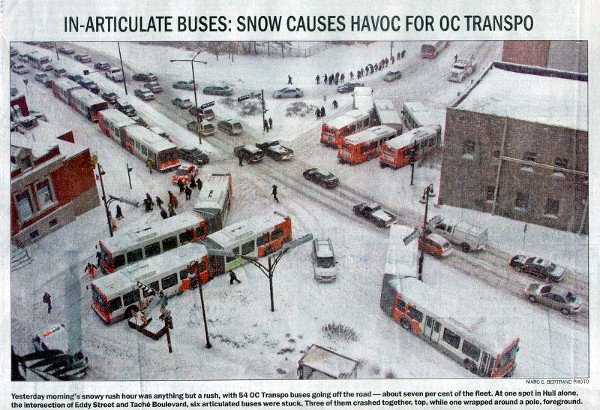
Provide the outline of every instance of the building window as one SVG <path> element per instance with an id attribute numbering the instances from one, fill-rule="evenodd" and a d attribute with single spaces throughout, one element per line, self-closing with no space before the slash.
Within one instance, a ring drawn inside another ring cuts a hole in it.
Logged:
<path id="1" fill-rule="evenodd" d="M 23 168 L 25 170 L 33 167 L 32 163 L 33 164 L 32 160 L 30 156 L 23 156 L 25 157 L 21 158 L 21 168 Z"/>
<path id="2" fill-rule="evenodd" d="M 562 169 L 567 169 L 568 167 L 568 159 L 564 158 L 556 157 L 555 160 L 555 166 Z M 553 172 L 552 176 L 554 177 L 561 178 L 565 178 L 565 175 L 561 170 L 557 169 Z"/>
<path id="3" fill-rule="evenodd" d="M 536 155 L 538 155 L 534 152 L 525 152 L 523 156 L 523 160 L 525 161 L 536 162 Z"/>
<path id="4" fill-rule="evenodd" d="M 48 208 L 54 204 L 54 200 L 49 180 L 43 180 L 45 181 L 39 182 L 35 185 L 36 189 L 36 195 L 37 195 L 41 211 L 42 210 Z"/>
<path id="5" fill-rule="evenodd" d="M 494 150 L 492 154 L 494 156 L 492 157 L 499 158 L 500 158 L 500 150 Z"/>
<path id="6" fill-rule="evenodd" d="M 17 209 L 18 213 L 21 220 L 24 221 L 30 218 L 34 215 L 34 211 L 33 204 L 29 190 L 27 190 L 15 195 Z"/>
<path id="7" fill-rule="evenodd" d="M 58 223 L 57 219 L 56 218 L 49 221 L 49 227 L 51 228 L 57 225 Z"/>
<path id="8" fill-rule="evenodd" d="M 39 237 L 39 232 L 40 231 L 36 230 L 30 233 L 30 237 L 31 239 L 35 239 L 35 238 Z"/>
<path id="9" fill-rule="evenodd" d="M 529 194 L 526 194 L 521 192 L 517 192 L 516 197 L 515 204 L 515 208 L 523 210 L 527 210 L 529 205 Z"/>
<path id="10" fill-rule="evenodd" d="M 486 189 L 486 201 L 493 201 L 494 199 L 495 186 L 487 186 Z"/>
<path id="11" fill-rule="evenodd" d="M 559 212 L 559 200 L 551 199 L 553 198 L 548 198 L 547 201 L 545 208 L 545 215 L 548 216 L 557 216 Z"/>
<path id="12" fill-rule="evenodd" d="M 473 159 L 475 148 L 475 141 L 471 140 L 465 140 L 463 146 L 463 158 Z"/>

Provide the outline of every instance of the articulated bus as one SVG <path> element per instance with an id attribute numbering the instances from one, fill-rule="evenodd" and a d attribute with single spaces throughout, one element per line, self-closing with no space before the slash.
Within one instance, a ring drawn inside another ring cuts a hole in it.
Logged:
<path id="1" fill-rule="evenodd" d="M 394 106 L 392 102 L 388 100 L 379 100 L 374 102 L 375 109 L 375 113 L 377 117 L 380 124 L 389 126 L 395 129 L 399 136 L 403 131 L 402 120 L 398 110 Z"/>
<path id="2" fill-rule="evenodd" d="M 354 109 L 334 118 L 328 122 L 323 122 L 320 140 L 321 144 L 335 148 L 339 148 L 347 135 L 350 135 L 365 129 L 371 125 L 371 118 L 369 113 Z"/>
<path id="3" fill-rule="evenodd" d="M 284 244 L 292 240 L 292 226 L 290 218 L 274 213 L 262 216 L 258 216 L 227 226 L 223 229 L 209 235 L 199 242 L 210 249 L 232 250 L 235 254 L 253 257 L 261 257 L 266 256 L 282 248 Z M 248 262 L 240 257 L 229 257 L 209 255 L 210 274 L 211 278 L 229 271 Z"/>
<path id="4" fill-rule="evenodd" d="M 404 122 L 409 130 L 425 126 L 432 126 L 437 125 L 442 127 L 445 123 L 445 110 L 429 108 L 420 102 L 404 102 L 402 113 L 404 117 Z"/>
<path id="5" fill-rule="evenodd" d="M 369 87 L 355 87 L 353 91 L 353 108 L 366 113 L 373 115 L 374 111 L 373 90 Z"/>
<path id="6" fill-rule="evenodd" d="M 205 247 L 196 243 L 190 243 L 146 261 L 141 261 L 128 266 L 116 273 L 96 279 L 91 283 L 92 293 L 92 308 L 106 324 L 111 324 L 123 319 L 131 317 L 133 313 L 139 311 L 142 304 L 148 303 L 149 292 L 138 286 L 138 281 L 152 289 L 158 294 L 161 290 L 169 297 L 180 294 L 191 288 L 196 287 L 198 283 L 196 274 L 193 270 L 191 263 L 197 261 L 198 263 L 200 280 L 204 283 L 209 280 L 207 251 Z"/>
<path id="7" fill-rule="evenodd" d="M 55 96 L 65 102 L 88 119 L 95 122 L 98 121 L 100 111 L 108 109 L 108 103 L 98 96 L 74 82 L 66 78 L 59 78 L 52 81 L 52 91 Z"/>
<path id="8" fill-rule="evenodd" d="M 380 164 L 381 168 L 389 167 L 396 169 L 403 167 L 411 163 L 412 153 L 414 149 L 414 160 L 417 161 L 422 158 L 424 154 L 440 145 L 440 141 L 441 127 L 437 126 L 431 127 L 420 127 L 409 131 L 401 135 L 386 141 L 383 145 L 380 157 Z"/>
<path id="9" fill-rule="evenodd" d="M 172 217 L 155 222 L 150 225 L 142 227 L 134 231 L 116 231 L 114 236 L 99 242 L 100 260 L 100 268 L 104 274 L 112 273 L 126 266 L 171 250 L 189 242 L 198 241 L 208 234 L 206 221 L 198 214 L 192 211 L 176 215 Z"/>
<path id="10" fill-rule="evenodd" d="M 41 53 L 37 51 L 34 51 L 27 54 L 29 61 L 33 68 L 43 71 L 52 71 L 54 68 L 52 64 L 49 56 Z"/>
<path id="11" fill-rule="evenodd" d="M 99 126 L 105 133 L 108 136 L 125 148 L 125 128 L 137 124 L 135 120 L 116 109 L 112 108 L 101 112 L 100 117 L 98 122 Z"/>
<path id="12" fill-rule="evenodd" d="M 201 215 L 205 220 L 207 224 L 209 232 L 216 232 L 224 227 L 228 213 L 230 209 L 232 196 L 232 178 L 230 173 L 225 174 L 211 174 L 203 183 L 203 187 L 194 206 L 194 211 Z"/>
<path id="13" fill-rule="evenodd" d="M 343 143 L 338 150 L 338 158 L 340 162 L 345 163 L 358 164 L 380 156 L 382 145 L 389 139 L 396 137 L 397 132 L 394 128 L 384 125 L 379 125 L 365 130 L 350 136 L 346 137 Z"/>
<path id="14" fill-rule="evenodd" d="M 461 298 L 448 294 L 448 290 L 434 289 L 416 278 L 417 263 L 416 252 L 412 246 L 416 246 L 416 238 L 405 247 L 402 240 L 412 232 L 411 228 L 393 224 L 391 228 L 381 293 L 380 306 L 382 310 L 405 329 L 422 338 L 476 375 L 483 377 L 509 377 L 516 367 L 516 356 L 519 349 L 519 339 L 509 336 L 514 330 L 507 327 L 508 322 L 504 316 L 495 316 L 496 309 L 491 306 L 486 310 L 481 306 L 475 311 L 468 304 L 460 303 Z M 488 316 L 479 316 L 482 311 L 491 312 Z"/>
<path id="15" fill-rule="evenodd" d="M 434 43 L 427 43 L 422 45 L 421 50 L 421 54 L 422 58 L 428 58 L 432 59 L 436 57 L 444 48 L 446 48 L 450 41 L 445 41 L 438 41 Z"/>

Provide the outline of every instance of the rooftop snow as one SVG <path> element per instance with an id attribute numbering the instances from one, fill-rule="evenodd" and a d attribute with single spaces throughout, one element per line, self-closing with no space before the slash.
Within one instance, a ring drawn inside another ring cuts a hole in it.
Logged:
<path id="1" fill-rule="evenodd" d="M 512 72 L 493 67 L 455 108 L 549 125 L 587 131 L 588 103 L 587 99 L 588 87 L 587 82 L 539 75 Z"/>

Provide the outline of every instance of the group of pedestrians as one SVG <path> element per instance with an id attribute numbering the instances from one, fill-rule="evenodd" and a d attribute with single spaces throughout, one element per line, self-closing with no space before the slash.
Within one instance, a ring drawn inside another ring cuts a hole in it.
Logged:
<path id="1" fill-rule="evenodd" d="M 336 86 L 340 83 L 344 83 L 345 81 L 345 75 L 346 74 L 337 72 L 335 74 L 331 73 L 329 76 L 326 72 L 323 76 L 322 79 L 324 85 L 336 85 Z M 321 84 L 321 76 L 317 75 L 315 79 L 317 84 Z"/>
<path id="2" fill-rule="evenodd" d="M 269 119 L 264 119 L 263 122 L 263 130 L 267 132 L 268 133 L 273 127 L 273 121 L 271 117 L 267 118 Z"/>

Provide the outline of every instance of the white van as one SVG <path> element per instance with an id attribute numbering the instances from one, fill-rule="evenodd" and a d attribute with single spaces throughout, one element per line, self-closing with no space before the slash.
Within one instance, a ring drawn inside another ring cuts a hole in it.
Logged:
<path id="1" fill-rule="evenodd" d="M 460 246 L 463 252 L 477 251 L 484 250 L 487 245 L 488 239 L 488 229 L 476 226 L 461 220 L 450 219 L 436 216 L 427 222 L 432 232 L 440 235 L 445 238 L 453 244 Z"/>

